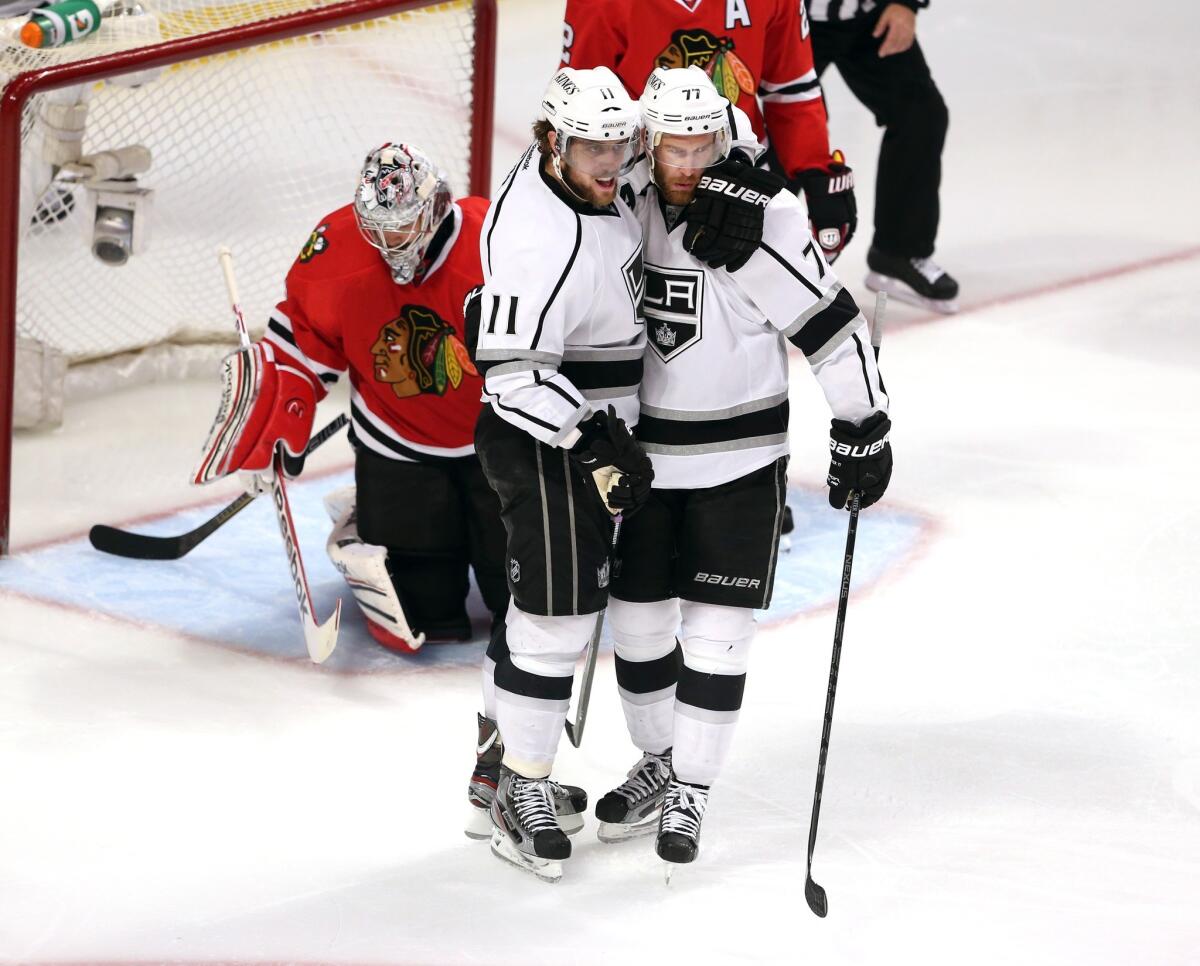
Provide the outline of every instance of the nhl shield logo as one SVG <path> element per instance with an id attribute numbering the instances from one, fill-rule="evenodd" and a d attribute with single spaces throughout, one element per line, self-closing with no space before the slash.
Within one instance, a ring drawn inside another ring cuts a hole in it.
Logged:
<path id="1" fill-rule="evenodd" d="M 818 240 L 823 249 L 828 250 L 836 248 L 841 240 L 841 233 L 839 229 L 835 228 L 822 228 L 818 234 Z"/>
<path id="2" fill-rule="evenodd" d="M 519 561 L 514 558 L 510 558 L 509 565 L 509 572 L 510 578 L 513 583 L 519 583 L 521 576 L 521 569 Z"/>
<path id="3" fill-rule="evenodd" d="M 647 264 L 645 270 L 644 313 L 648 322 L 648 343 L 664 362 L 669 362 L 702 338 L 702 325 L 704 282 L 703 271 L 684 268 L 664 268 Z"/>

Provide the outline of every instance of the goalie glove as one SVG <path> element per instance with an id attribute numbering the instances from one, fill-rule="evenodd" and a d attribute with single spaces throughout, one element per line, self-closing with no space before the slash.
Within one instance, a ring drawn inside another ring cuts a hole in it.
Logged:
<path id="1" fill-rule="evenodd" d="M 803 189 L 809 213 L 810 229 L 822 249 L 827 261 L 832 263 L 852 238 L 857 226 L 857 214 L 853 172 L 844 162 L 844 157 L 840 151 L 834 151 L 831 162 L 826 169 L 811 169 L 801 172 L 788 186 L 797 193 Z"/>
<path id="2" fill-rule="evenodd" d="M 846 506 L 852 491 L 860 493 L 860 507 L 866 508 L 878 501 L 886 491 L 892 471 L 892 456 L 889 437 L 891 424 L 886 413 L 876 412 L 857 426 L 847 420 L 833 419 L 831 424 L 830 439 L 831 460 L 827 480 L 830 504 L 838 510 Z"/>
<path id="3" fill-rule="evenodd" d="M 750 165 L 740 153 L 734 153 L 724 161 L 705 170 L 697 185 L 693 199 L 684 210 L 682 218 L 687 224 L 683 240 L 684 248 L 696 258 L 714 268 L 724 267 L 732 273 L 743 267 L 757 249 L 762 239 L 765 210 L 771 199 L 786 186 L 785 180 L 767 170 Z"/>
<path id="4" fill-rule="evenodd" d="M 592 479 L 599 497 L 610 514 L 631 513 L 645 503 L 650 494 L 654 471 L 649 458 L 629 432 L 623 420 L 616 415 L 614 408 L 611 404 L 606 412 L 594 413 L 589 419 L 579 424 L 581 437 L 569 451 L 572 460 Z"/>
<path id="5" fill-rule="evenodd" d="M 287 452 L 294 456 L 302 455 L 311 434 L 316 406 L 316 395 L 311 381 L 295 368 L 275 362 L 273 347 L 268 343 L 254 343 L 226 356 L 222 364 L 222 394 L 218 411 L 192 478 L 193 484 L 204 484 L 239 471 L 270 473 L 275 443 L 282 441 Z"/>

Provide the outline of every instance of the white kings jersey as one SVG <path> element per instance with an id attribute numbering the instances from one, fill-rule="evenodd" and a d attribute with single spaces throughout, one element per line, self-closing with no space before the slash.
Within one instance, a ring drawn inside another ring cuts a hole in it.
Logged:
<path id="1" fill-rule="evenodd" d="M 667 210 L 652 184 L 637 199 L 637 211 L 644 230 L 646 288 L 644 302 L 648 338 L 638 437 L 654 464 L 654 487 L 691 489 L 713 486 L 739 478 L 788 454 L 788 364 L 786 338 L 803 352 L 826 397 L 834 417 L 857 423 L 889 406 L 875 362 L 865 318 L 830 269 L 811 235 L 805 207 L 786 190 L 773 197 L 766 210 L 762 245 L 737 273 L 707 267 L 682 248 L 683 223 L 669 230 Z"/>
<path id="2" fill-rule="evenodd" d="M 479 241 L 484 273 L 476 362 L 484 380 L 483 398 L 501 418 L 549 445 L 569 446 L 579 437 L 575 426 L 594 410 L 604 410 L 611 403 L 630 428 L 636 424 L 646 336 L 641 310 L 643 284 L 641 227 L 629 207 L 619 198 L 603 209 L 582 202 L 542 168 L 536 146 L 531 146 L 510 172 L 486 218 Z"/>

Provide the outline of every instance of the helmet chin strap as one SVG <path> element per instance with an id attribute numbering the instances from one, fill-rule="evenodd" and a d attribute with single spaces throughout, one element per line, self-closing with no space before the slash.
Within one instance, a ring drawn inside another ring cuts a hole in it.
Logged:
<path id="1" fill-rule="evenodd" d="M 566 190 L 584 204 L 593 204 L 589 199 L 580 195 L 572 186 L 564 174 L 561 165 L 561 157 L 556 146 L 553 151 L 551 157 L 554 173 L 558 180 L 562 183 Z"/>

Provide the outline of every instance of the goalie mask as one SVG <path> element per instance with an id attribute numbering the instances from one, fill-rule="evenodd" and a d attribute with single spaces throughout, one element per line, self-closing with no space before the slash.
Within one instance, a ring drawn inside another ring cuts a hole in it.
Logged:
<path id="1" fill-rule="evenodd" d="M 557 136 L 553 159 L 556 174 L 562 179 L 562 162 L 590 177 L 608 181 L 630 171 L 636 154 L 640 127 L 638 109 L 613 71 L 603 66 L 592 69 L 562 68 L 554 75 L 543 96 L 540 117 L 552 124 Z"/>
<path id="2" fill-rule="evenodd" d="M 729 156 L 732 140 L 730 103 L 716 89 L 705 71 L 695 65 L 685 68 L 657 68 L 650 74 L 640 101 L 642 121 L 645 130 L 646 150 L 652 169 L 659 165 L 696 170 L 719 164 Z"/>
<path id="3" fill-rule="evenodd" d="M 445 174 L 421 150 L 409 145 L 387 143 L 370 153 L 364 162 L 353 207 L 356 221 L 363 238 L 380 252 L 397 284 L 408 284 L 415 278 L 428 245 L 451 208 L 452 198 Z"/>

